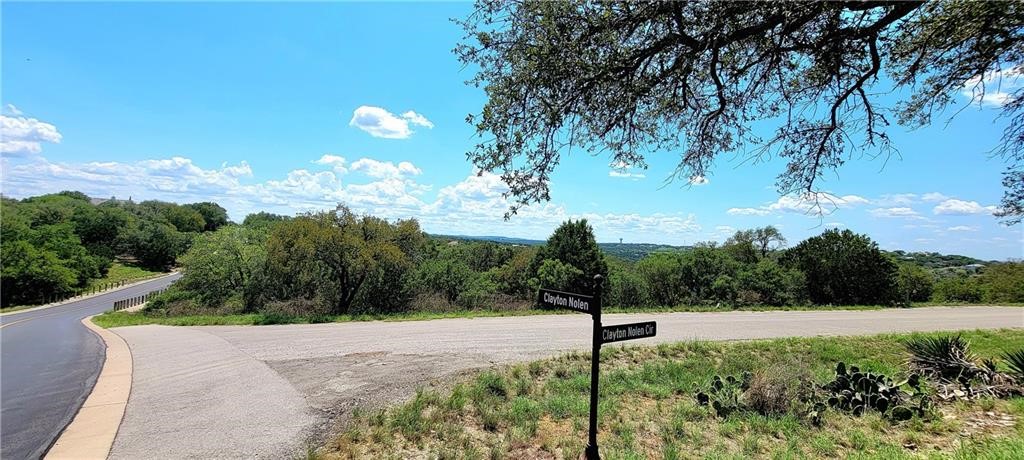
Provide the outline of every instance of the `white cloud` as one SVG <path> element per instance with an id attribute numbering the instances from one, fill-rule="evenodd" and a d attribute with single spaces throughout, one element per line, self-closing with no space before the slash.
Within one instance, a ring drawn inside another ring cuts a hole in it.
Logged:
<path id="1" fill-rule="evenodd" d="M 839 228 L 846 227 L 846 224 L 845 224 L 841 222 L 828 222 L 823 225 L 827 228 Z"/>
<path id="2" fill-rule="evenodd" d="M 18 156 L 30 154 L 36 154 L 42 152 L 42 143 L 61 143 L 62 136 L 54 125 L 34 118 L 19 116 L 21 112 L 9 104 L 8 110 L 13 109 L 11 113 L 17 112 L 15 116 L 0 115 L 0 153 Z"/>
<path id="3" fill-rule="evenodd" d="M 615 170 L 609 170 L 609 177 L 622 178 L 641 179 L 647 177 L 642 173 L 637 173 L 627 172 Z"/>
<path id="4" fill-rule="evenodd" d="M 938 202 L 945 201 L 951 198 L 939 192 L 930 192 L 922 195 L 922 200 L 926 202 Z"/>
<path id="5" fill-rule="evenodd" d="M 6 104 L 5 107 L 6 111 L 12 115 L 16 116 L 20 116 L 24 113 L 16 107 L 12 104 Z"/>
<path id="6" fill-rule="evenodd" d="M 1024 66 L 1016 66 L 986 73 L 983 78 L 976 77 L 969 80 L 964 84 L 961 91 L 964 97 L 968 98 L 970 102 L 978 105 L 1000 107 L 1014 100 L 1014 96 L 1024 84 L 1022 80 L 1024 76 Z"/>
<path id="7" fill-rule="evenodd" d="M 690 178 L 688 182 L 691 185 L 707 185 L 710 181 L 705 176 L 695 175 Z"/>
<path id="8" fill-rule="evenodd" d="M 422 115 L 410 110 L 402 114 L 402 118 L 406 119 L 411 123 L 431 129 L 434 127 L 434 124 Z"/>
<path id="9" fill-rule="evenodd" d="M 345 174 L 349 171 L 346 166 L 346 159 L 340 156 L 329 154 L 325 154 L 319 159 L 312 162 L 315 164 L 329 166 L 336 172 L 340 174 Z"/>
<path id="10" fill-rule="evenodd" d="M 204 169 L 193 164 L 189 158 L 173 157 L 168 159 L 146 160 L 130 163 L 108 162 L 92 162 L 79 164 L 56 163 L 41 159 L 12 166 L 5 171 L 4 184 L 5 192 L 24 196 L 66 189 L 82 191 L 93 196 L 130 195 L 134 192 L 152 192 L 201 197 L 207 193 L 215 194 L 240 187 L 240 178 L 251 177 L 252 171 L 249 165 L 244 161 L 236 165 L 223 165 L 218 169 Z"/>
<path id="11" fill-rule="evenodd" d="M 933 212 L 938 215 L 967 215 L 992 214 L 997 211 L 997 206 L 983 206 L 974 201 L 968 201 L 956 199 L 946 199 L 933 208 Z"/>
<path id="12" fill-rule="evenodd" d="M 788 195 L 782 196 L 775 202 L 763 208 L 772 211 L 779 211 L 809 214 L 828 214 L 838 209 L 851 207 L 870 203 L 870 201 L 857 195 L 849 195 L 839 196 L 823 192 L 798 195 Z"/>
<path id="13" fill-rule="evenodd" d="M 730 215 L 756 215 L 761 216 L 765 215 L 770 214 L 771 211 L 766 209 L 756 208 L 729 208 L 726 212 Z"/>
<path id="14" fill-rule="evenodd" d="M 609 166 L 613 169 L 609 171 L 609 177 L 618 178 L 627 178 L 637 180 L 645 178 L 645 174 L 640 172 L 631 172 L 634 166 L 622 161 L 612 162 Z"/>
<path id="15" fill-rule="evenodd" d="M 380 161 L 368 158 L 362 158 L 352 163 L 350 167 L 352 171 L 360 172 L 370 177 L 377 178 L 394 178 L 419 175 L 423 172 L 411 163 L 407 161 L 400 162 L 396 165 L 389 161 Z"/>
<path id="16" fill-rule="evenodd" d="M 869 211 L 872 216 L 879 217 L 911 218 L 920 218 L 919 213 L 911 208 L 907 207 L 893 207 L 889 208 L 879 208 Z"/>
<path id="17" fill-rule="evenodd" d="M 950 227 L 947 229 L 948 231 L 961 232 L 973 232 L 978 230 L 978 227 L 972 226 L 966 226 L 960 225 L 962 226 L 956 226 Z"/>
<path id="18" fill-rule="evenodd" d="M 847 208 L 870 203 L 870 200 L 857 195 L 847 195 L 839 196 L 824 192 L 795 194 L 781 196 L 774 202 L 758 207 L 730 208 L 725 212 L 730 215 L 750 215 L 763 216 L 774 213 L 797 213 L 811 215 L 827 215 L 841 208 Z"/>
<path id="19" fill-rule="evenodd" d="M 911 193 L 905 193 L 901 194 L 888 194 L 882 195 L 879 199 L 875 200 L 875 204 L 882 206 L 889 207 L 908 206 L 914 203 L 918 195 Z"/>
<path id="20" fill-rule="evenodd" d="M 408 111 L 400 116 L 395 115 L 383 108 L 363 105 L 353 111 L 353 116 L 349 123 L 350 126 L 354 126 L 368 133 L 374 137 L 390 139 L 406 139 L 415 132 L 409 128 L 409 123 L 429 128 L 435 126 L 426 117 L 413 111 Z"/>

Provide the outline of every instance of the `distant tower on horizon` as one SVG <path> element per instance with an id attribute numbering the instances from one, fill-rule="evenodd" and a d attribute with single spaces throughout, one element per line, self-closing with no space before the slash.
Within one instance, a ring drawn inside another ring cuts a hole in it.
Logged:
<path id="1" fill-rule="evenodd" d="M 622 244 L 623 242 L 623 238 L 620 237 L 620 239 L 619 243 Z"/>

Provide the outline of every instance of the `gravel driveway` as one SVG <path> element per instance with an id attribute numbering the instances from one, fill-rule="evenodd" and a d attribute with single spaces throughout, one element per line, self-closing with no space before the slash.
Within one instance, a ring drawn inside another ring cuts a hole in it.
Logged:
<path id="1" fill-rule="evenodd" d="M 357 407 L 379 407 L 406 399 L 418 387 L 445 381 L 458 374 L 483 367 L 552 356 L 570 350 L 588 350 L 591 320 L 583 314 L 396 322 L 363 322 L 307 325 L 182 327 L 140 326 L 112 329 L 127 341 L 134 357 L 133 391 L 110 458 L 295 458 L 328 434 Z M 603 324 L 658 320 L 658 336 L 629 344 L 671 342 L 694 339 L 721 340 L 987 328 L 1024 328 L 1024 307 L 934 307 L 926 308 L 858 311 L 605 314 Z"/>

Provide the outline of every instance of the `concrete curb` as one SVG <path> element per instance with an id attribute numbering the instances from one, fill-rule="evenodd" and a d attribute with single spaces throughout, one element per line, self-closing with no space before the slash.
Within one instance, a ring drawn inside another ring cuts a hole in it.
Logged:
<path id="1" fill-rule="evenodd" d="M 85 295 L 70 298 L 62 301 L 14 311 L 0 313 L 0 316 L 12 315 L 51 308 L 95 297 L 112 293 L 145 283 L 157 280 L 180 273 L 177 270 L 172 272 L 157 276 L 136 281 L 116 288 Z"/>
<path id="2" fill-rule="evenodd" d="M 47 459 L 106 459 L 109 454 L 124 415 L 131 390 L 133 368 L 131 352 L 126 342 L 117 334 L 92 324 L 91 316 L 81 320 L 84 325 L 102 338 L 106 346 L 106 358 L 99 376 L 90 394 L 70 424 L 66 427 L 45 457 Z"/>

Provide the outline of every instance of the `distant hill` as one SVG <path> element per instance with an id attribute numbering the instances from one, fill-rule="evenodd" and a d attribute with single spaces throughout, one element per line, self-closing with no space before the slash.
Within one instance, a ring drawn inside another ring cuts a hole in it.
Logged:
<path id="1" fill-rule="evenodd" d="M 641 243 L 599 243 L 600 247 L 605 254 L 617 257 L 626 260 L 634 262 L 639 260 L 652 253 L 661 252 L 668 252 L 685 251 L 693 248 L 690 246 L 677 246 L 661 244 Z"/>
<path id="2" fill-rule="evenodd" d="M 949 255 L 932 252 L 908 252 L 900 250 L 894 251 L 885 251 L 899 261 L 912 263 L 931 270 L 938 270 L 952 268 L 960 268 L 975 265 L 987 265 L 998 262 L 983 260 L 961 255 Z M 646 243 L 599 243 L 600 247 L 605 254 L 633 262 L 637 261 L 652 253 L 659 252 L 686 251 L 692 249 L 692 246 L 680 246 Z M 499 236 L 478 236 L 433 234 L 432 237 L 454 240 L 479 241 L 489 241 L 502 244 L 532 246 L 544 244 L 545 240 L 539 240 Z"/>
<path id="3" fill-rule="evenodd" d="M 510 237 L 496 236 L 478 236 L 456 235 L 430 234 L 430 236 L 438 238 L 455 240 L 476 241 L 489 241 L 503 244 L 524 245 L 529 246 L 545 244 L 545 240 L 536 240 Z"/>
<path id="4" fill-rule="evenodd" d="M 691 246 L 677 246 L 661 244 L 641 243 L 599 243 L 599 246 L 605 254 L 630 261 L 638 261 L 650 253 L 689 250 Z M 440 235 L 436 234 L 430 236 L 446 239 L 472 241 L 489 241 L 504 244 L 532 246 L 545 244 L 545 240 L 538 240 L 498 236 Z"/>
<path id="5" fill-rule="evenodd" d="M 886 252 L 900 261 L 912 263 L 928 269 L 939 269 L 968 266 L 977 264 L 986 265 L 997 262 L 983 260 L 961 255 L 946 255 L 933 252 L 907 252 L 900 250 Z"/>

